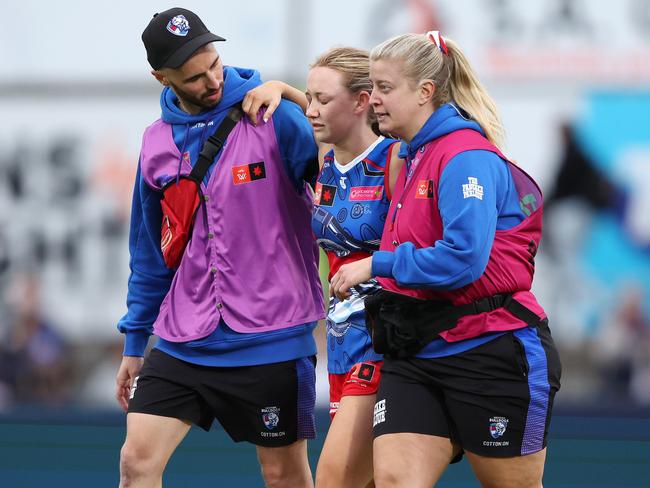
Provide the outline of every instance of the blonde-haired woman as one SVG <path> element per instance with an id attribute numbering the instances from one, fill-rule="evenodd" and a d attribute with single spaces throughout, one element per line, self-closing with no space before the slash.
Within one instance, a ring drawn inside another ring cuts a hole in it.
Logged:
<path id="1" fill-rule="evenodd" d="M 269 105 L 266 114 L 276 105 L 281 93 L 303 105 L 318 142 L 331 148 L 322 159 L 320 172 L 316 183 L 312 227 L 319 244 L 325 250 L 330 266 L 330 277 L 344 264 L 368 257 L 378 249 L 391 198 L 391 190 L 403 163 L 397 156 L 396 141 L 379 135 L 372 129 L 376 123 L 370 104 L 369 54 L 366 50 L 339 46 L 317 57 L 308 74 L 306 95 L 280 82 L 272 82 L 251 92 L 244 102 L 244 109 L 255 115 L 261 103 Z M 316 474 L 317 488 L 342 487 L 361 488 L 372 485 L 373 468 L 372 455 L 372 419 L 375 396 L 379 382 L 382 356 L 374 352 L 365 322 L 364 300 L 379 290 L 376 280 L 368 279 L 354 287 L 351 298 L 347 300 L 331 299 L 327 320 L 327 342 L 331 424 L 320 456 Z"/>
<path id="2" fill-rule="evenodd" d="M 352 286 L 376 276 L 383 290 L 366 301 L 366 311 L 372 324 L 374 348 L 386 354 L 374 414 L 374 477 L 377 487 L 429 487 L 435 484 L 449 463 L 464 452 L 483 487 L 540 488 L 546 452 L 546 439 L 554 396 L 559 387 L 561 367 L 544 312 L 530 291 L 534 270 L 534 257 L 542 234 L 542 194 L 534 181 L 500 152 L 503 132 L 494 103 L 477 79 L 457 44 L 433 31 L 424 35 L 410 34 L 394 37 L 371 51 L 372 104 L 381 131 L 403 139 L 400 155 L 407 159 L 396 184 L 380 248 L 372 257 L 342 266 L 330 282 L 336 296 L 345 297 Z"/>

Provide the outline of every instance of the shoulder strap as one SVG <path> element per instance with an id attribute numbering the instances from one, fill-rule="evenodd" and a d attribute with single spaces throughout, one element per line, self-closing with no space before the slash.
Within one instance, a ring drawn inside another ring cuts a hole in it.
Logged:
<path id="1" fill-rule="evenodd" d="M 399 145 L 399 140 L 390 144 L 388 148 L 385 166 L 384 175 L 384 181 L 385 193 L 388 201 L 392 201 L 392 193 L 390 187 L 390 179 L 392 168 L 392 160 L 393 154 L 395 147 Z"/>
<path id="2" fill-rule="evenodd" d="M 517 318 L 523 321 L 528 325 L 538 325 L 542 319 L 535 313 L 513 298 L 512 294 L 499 294 L 491 296 L 485 297 L 479 300 L 471 302 L 467 304 L 449 307 L 445 309 L 445 316 L 440 320 L 443 322 L 447 321 L 455 325 L 460 318 L 467 315 L 471 315 L 494 311 L 500 308 L 504 308 Z"/>
<path id="3" fill-rule="evenodd" d="M 208 137 L 204 143 L 198 159 L 189 176 L 193 180 L 200 184 L 205 176 L 208 170 L 213 163 L 216 156 L 223 146 L 228 135 L 243 116 L 241 104 L 235 104 L 230 110 L 224 119 L 211 136 Z"/>

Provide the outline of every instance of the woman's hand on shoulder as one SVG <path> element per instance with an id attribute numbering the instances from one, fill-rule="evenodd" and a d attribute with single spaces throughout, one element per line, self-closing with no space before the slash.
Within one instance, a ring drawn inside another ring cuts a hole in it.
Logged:
<path id="1" fill-rule="evenodd" d="M 280 103 L 283 93 L 283 82 L 275 80 L 271 80 L 266 82 L 251 90 L 245 96 L 242 103 L 242 107 L 245 113 L 249 118 L 252 124 L 256 126 L 258 121 L 258 114 L 261 107 L 265 106 L 266 110 L 263 116 L 263 121 L 266 123 Z"/>
<path id="2" fill-rule="evenodd" d="M 271 80 L 251 90 L 247 93 L 243 101 L 242 106 L 244 111 L 251 121 L 253 125 L 257 125 L 257 115 L 262 105 L 267 107 L 263 117 L 265 123 L 269 120 L 279 105 L 282 98 L 292 101 L 299 105 L 304 113 L 308 105 L 306 96 L 303 92 L 292 86 L 278 80 Z"/>

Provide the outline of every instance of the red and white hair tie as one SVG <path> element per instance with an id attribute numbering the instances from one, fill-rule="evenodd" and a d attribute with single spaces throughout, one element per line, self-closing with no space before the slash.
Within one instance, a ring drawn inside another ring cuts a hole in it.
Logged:
<path id="1" fill-rule="evenodd" d="M 438 30 L 430 31 L 426 34 L 429 40 L 435 44 L 440 50 L 444 55 L 448 55 L 448 49 L 446 45 L 445 41 L 443 37 Z"/>

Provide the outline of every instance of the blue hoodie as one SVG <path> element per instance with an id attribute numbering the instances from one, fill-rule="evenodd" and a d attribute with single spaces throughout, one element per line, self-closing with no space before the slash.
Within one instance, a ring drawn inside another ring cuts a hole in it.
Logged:
<path id="1" fill-rule="evenodd" d="M 430 247 L 418 249 L 410 242 L 401 243 L 394 251 L 376 251 L 372 258 L 372 275 L 394 278 L 400 286 L 446 290 L 458 289 L 478 279 L 484 272 L 488 262 L 496 229 L 503 230 L 514 227 L 524 220 L 525 216 L 519 205 L 519 197 L 507 166 L 501 158 L 493 152 L 482 150 L 468 150 L 458 154 L 447 163 L 437 183 L 438 206 L 444 229 L 443 238 Z M 399 156 L 406 159 L 406 170 L 408 175 L 413 157 L 426 143 L 457 130 L 470 129 L 485 135 L 478 123 L 465 117 L 454 104 L 446 104 L 436 109 L 410 143 L 403 142 L 400 148 Z M 501 332 L 449 344 L 442 339 L 433 340 L 416 357 L 428 358 L 446 356 L 463 352 L 500 336 Z M 463 198 L 462 185 L 467 183 L 468 177 L 476 177 L 483 187 L 483 198 Z"/>
<path id="2" fill-rule="evenodd" d="M 169 290 L 175 272 L 165 267 L 160 248 L 161 194 L 149 187 L 141 176 L 138 164 L 132 207 L 130 238 L 129 242 L 132 272 L 129 280 L 127 302 L 128 311 L 118 324 L 118 329 L 126 334 L 124 356 L 143 356 L 161 302 Z M 268 333 L 241 334 L 233 331 L 222 320 L 216 330 L 206 338 L 186 343 L 174 343 L 159 339 L 156 347 L 180 359 L 199 364 L 214 366 L 242 366 L 283 361 L 315 354 L 316 349 L 312 334 L 316 322 Z M 242 101 L 247 92 L 261 84 L 259 73 L 255 70 L 229 67 L 224 67 L 224 87 L 222 100 L 210 110 L 194 115 L 185 112 L 179 108 L 177 95 L 169 88 L 163 89 L 160 99 L 163 121 L 172 125 L 174 140 L 181 154 L 188 153 L 191 165 L 195 164 L 204 141 L 222 121 L 231 107 Z M 317 164 L 317 149 L 311 129 L 301 109 L 294 103 L 283 100 L 272 116 L 280 153 L 287 173 L 298 190 L 304 188 L 304 176 L 317 174 L 317 167 L 312 169 L 310 165 Z M 213 166 L 219 165 L 219 153 Z M 209 180 L 211 172 L 207 173 L 205 182 Z"/>
<path id="3" fill-rule="evenodd" d="M 503 160 L 493 152 L 482 150 L 468 150 L 460 153 L 450 160 L 442 172 L 438 186 L 438 202 L 444 228 L 444 237 L 433 246 L 418 250 L 411 242 L 400 244 L 394 252 L 380 251 L 374 253 L 372 261 L 372 275 L 394 278 L 399 285 L 415 288 L 431 288 L 439 290 L 451 290 L 460 288 L 478 279 L 484 271 L 487 264 L 496 230 L 508 229 L 520 223 L 526 217 L 519 205 L 519 200 L 509 170 Z M 400 148 L 399 156 L 406 159 L 406 170 L 408 174 L 413 156 L 428 142 L 457 130 L 470 129 L 485 135 L 479 124 L 464 117 L 454 104 L 444 104 L 433 113 L 410 143 L 403 142 Z M 475 177 L 480 181 L 484 191 L 482 199 L 463 197 L 462 185 L 467 183 L 469 177 Z M 478 227 L 475 222 L 482 222 Z"/>
<path id="4" fill-rule="evenodd" d="M 242 101 L 246 93 L 262 83 L 259 74 L 256 70 L 225 66 L 224 71 L 224 80 L 223 97 L 216 106 L 208 111 L 193 115 L 184 112 L 178 105 L 178 99 L 175 93 L 168 87 L 161 92 L 160 102 L 163 121 L 173 125 L 174 140 L 181 153 L 189 152 L 193 165 L 204 142 L 223 120 L 232 106 Z M 296 133 L 304 133 L 304 114 L 298 106 L 284 99 L 273 115 L 273 120 L 281 154 L 288 174 L 296 187 L 301 188 L 303 184 L 303 178 L 309 158 L 304 156 L 312 154 L 315 146 L 307 142 L 305 137 L 291 137 Z M 206 183 L 209 179 L 213 165 L 205 176 Z"/>

